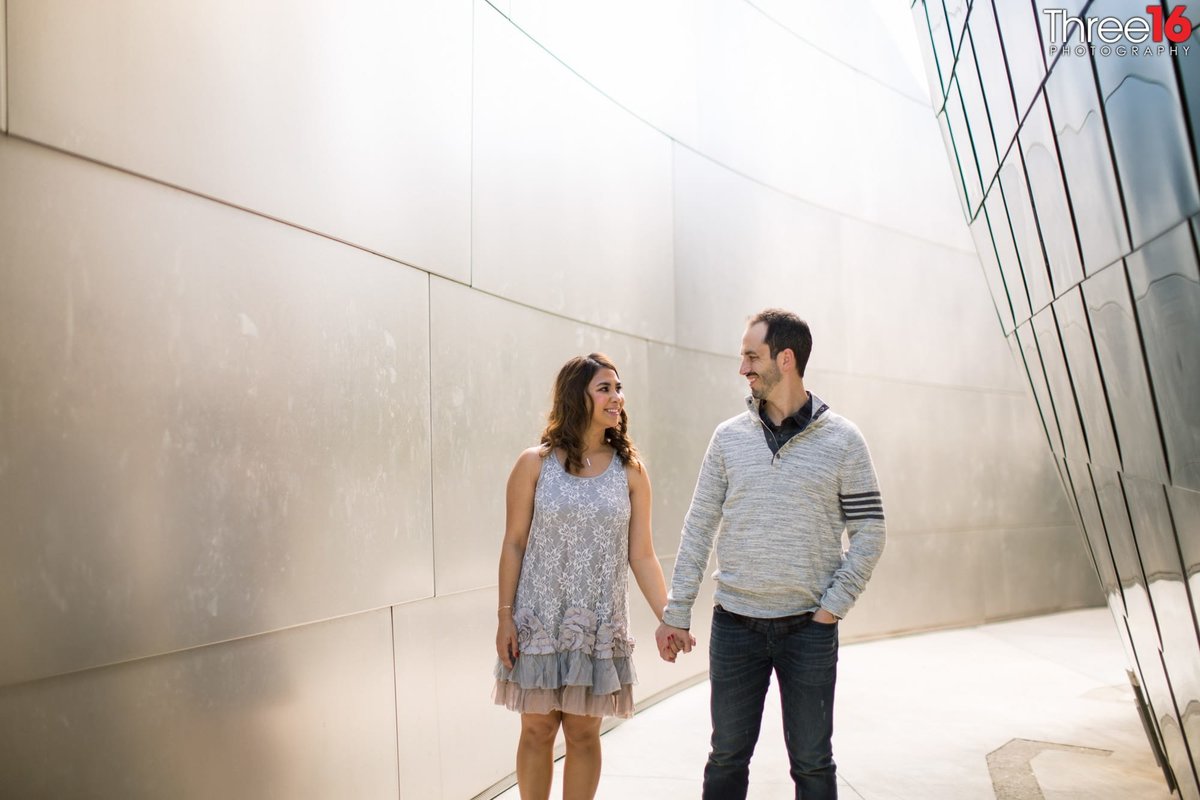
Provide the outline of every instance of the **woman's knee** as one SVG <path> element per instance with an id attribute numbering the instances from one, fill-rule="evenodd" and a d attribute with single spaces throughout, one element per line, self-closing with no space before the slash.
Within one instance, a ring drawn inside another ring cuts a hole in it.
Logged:
<path id="1" fill-rule="evenodd" d="M 559 713 L 555 712 L 550 714 L 521 714 L 522 727 L 521 736 L 528 743 L 539 746 L 553 746 L 561 723 L 561 717 Z"/>
<path id="2" fill-rule="evenodd" d="M 599 717 L 565 714 L 562 719 L 562 725 L 564 736 L 569 747 L 599 747 L 599 742 L 601 721 Z"/>

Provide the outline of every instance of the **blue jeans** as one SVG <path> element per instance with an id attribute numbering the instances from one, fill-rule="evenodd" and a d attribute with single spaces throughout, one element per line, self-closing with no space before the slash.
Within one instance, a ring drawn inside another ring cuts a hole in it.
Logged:
<path id="1" fill-rule="evenodd" d="M 719 606 L 714 609 L 710 647 L 710 668 L 712 733 L 711 750 L 704 773 L 703 800 L 741 800 L 747 796 L 750 761 L 759 735 L 765 698 L 773 670 L 777 676 L 781 698 L 784 733 L 797 800 L 836 800 L 837 790 L 831 743 L 838 643 L 837 624 L 814 623 L 808 615 L 777 620 L 750 618 L 732 614 Z"/>

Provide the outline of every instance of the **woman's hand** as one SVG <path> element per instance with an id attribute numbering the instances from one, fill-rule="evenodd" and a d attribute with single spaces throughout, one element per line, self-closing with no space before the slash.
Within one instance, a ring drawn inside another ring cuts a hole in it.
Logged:
<path id="1" fill-rule="evenodd" d="M 510 611 L 507 609 L 500 611 L 496 639 L 496 646 L 498 657 L 508 670 L 513 669 L 515 660 L 519 655 L 516 627 Z"/>

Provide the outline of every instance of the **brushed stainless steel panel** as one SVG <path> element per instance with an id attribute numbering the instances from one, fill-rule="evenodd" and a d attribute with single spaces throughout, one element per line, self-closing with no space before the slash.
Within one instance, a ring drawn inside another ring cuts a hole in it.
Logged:
<path id="1" fill-rule="evenodd" d="M 0 689 L 0 782 L 6 797 L 150 799 L 167 798 L 265 798 L 396 797 L 396 745 L 390 619 L 387 609 L 332 621 Z"/>
<path id="2" fill-rule="evenodd" d="M 1117 263 L 1092 276 L 1083 285 L 1096 350 L 1121 450 L 1123 472 L 1165 483 L 1168 479 L 1158 419 L 1148 379 L 1135 313 L 1122 263 Z"/>
<path id="3" fill-rule="evenodd" d="M 1055 413 L 1064 444 L 1066 458 L 1083 462 L 1088 460 L 1088 448 L 1080 418 L 1075 394 L 1059 337 L 1059 329 L 1052 307 L 1048 307 L 1037 314 L 1032 321 Z"/>
<path id="4" fill-rule="evenodd" d="M 989 186 L 996 174 L 999 164 L 996 141 L 992 129 L 992 123 L 983 91 L 982 81 L 977 68 L 976 53 L 968 35 L 963 38 L 955 73 L 960 85 L 967 122 L 976 156 L 983 187 Z"/>
<path id="5" fill-rule="evenodd" d="M 1015 327 L 1025 323 L 1032 315 L 1030 300 L 1022 268 L 1021 258 L 1018 254 L 1006 200 L 1007 193 L 1003 185 L 1004 172 L 1003 167 L 1000 176 L 989 192 L 982 209 L 975 222 L 977 226 L 982 218 L 986 218 L 996 249 L 998 264 L 1011 305 Z"/>
<path id="6" fill-rule="evenodd" d="M 621 372 L 632 436 L 636 444 L 647 425 L 650 406 L 645 341 L 578 323 L 435 278 L 431 290 L 431 321 L 433 424 L 433 486 L 437 595 L 496 585 L 499 550 L 504 531 L 504 496 L 506 481 L 519 454 L 539 441 L 558 368 L 571 356 L 597 351 L 608 353 Z"/>
<path id="7" fill-rule="evenodd" d="M 1022 125 L 1018 136 L 1025 162 L 1031 197 L 1041 233 L 1054 294 L 1058 297 L 1083 278 L 1082 264 L 1075 236 L 1075 222 L 1066 193 L 1054 134 L 1044 98 L 1039 95 Z"/>
<path id="8" fill-rule="evenodd" d="M 1146 364 L 1159 411 L 1173 485 L 1200 490 L 1200 405 L 1195 401 L 1200 395 L 1200 291 L 1200 275 L 1191 227 L 1185 222 L 1131 255 L 1126 260 L 1132 293 L 1145 349 Z"/>
<path id="9" fill-rule="evenodd" d="M 200 5 L 116 0 L 12 0 L 8 3 L 12 132 L 309 228 L 445 275 L 468 280 L 470 267 L 471 1 L 436 3 L 357 0 L 337 7 L 314 0 L 243 3 L 225 0 Z"/>
<path id="10" fill-rule="evenodd" d="M 919 381 L 987 387 L 1013 387 L 1012 363 L 993 321 L 993 307 L 974 257 L 858 220 L 846 219 L 750 181 L 679 147 L 676 162 L 677 343 L 715 353 L 736 353 L 747 316 L 767 306 L 784 306 L 808 319 L 815 341 L 809 369 L 825 369 Z M 905 338 L 880 336 L 879 330 L 905 328 Z M 917 305 L 930 311 L 915 317 L 907 311 Z M 911 359 L 913 349 L 922 351 L 922 359 Z"/>
<path id="11" fill-rule="evenodd" d="M 429 492 L 427 275 L 302 231 L 16 140 L 0 138 L 0 371 L 0 528 L 12 533 L 0 539 L 0 684 L 232 638 L 382 606 L 432 593 L 432 541 Z"/>
<path id="12" fill-rule="evenodd" d="M 1180 89 L 1189 120 L 1192 137 L 1192 148 L 1193 156 L 1200 164 L 1200 26 L 1193 26 L 1193 33 L 1187 43 L 1189 48 L 1188 53 L 1178 52 L 1175 57 L 1178 73 L 1180 77 Z M 1169 2 L 1168 7 L 1173 8 L 1183 4 L 1176 2 Z"/>
<path id="13" fill-rule="evenodd" d="M 1048 306 L 1054 297 L 1051 287 L 1038 221 L 1032 206 L 1024 159 L 1019 146 L 1013 146 L 1001 167 L 999 174 L 1016 248 L 1020 256 L 1020 271 L 1016 271 L 1016 264 L 1006 274 L 1010 288 L 1015 285 L 1019 286 L 1022 277 L 1028 293 L 1028 300 L 1033 314 Z"/>
<path id="14" fill-rule="evenodd" d="M 995 322 L 994 307 L 976 257 L 956 252 L 872 226 L 848 221 L 842 228 L 840 280 L 846 305 L 824 312 L 842 315 L 845 332 L 846 362 L 839 364 L 825 353 L 833 344 L 830 334 L 814 328 L 813 366 L 887 378 L 985 389 L 1022 390 L 1005 340 Z M 793 278 L 791 283 L 804 311 L 822 303 L 820 298 L 805 294 L 805 287 Z M 903 338 L 882 332 L 905 329 Z M 926 312 L 915 315 L 909 311 L 918 306 Z M 914 351 L 921 352 L 921 358 L 911 358 Z"/>
<path id="15" fill-rule="evenodd" d="M 1200 529 L 1200 493 L 1168 486 L 1167 491 L 1178 544 L 1191 599 L 1191 612 L 1193 627 L 1200 619 L 1200 538 L 1193 533 Z M 1184 683 L 1173 681 L 1179 706 L 1182 710 L 1182 725 L 1193 754 L 1200 748 L 1200 694 L 1195 686 L 1196 672 L 1194 667 L 1185 674 Z M 1192 689 L 1187 689 L 1186 682 L 1190 676 Z M 1171 611 L 1182 616 L 1182 612 L 1176 608 Z M 1179 678 L 1173 672 L 1173 679 Z"/>
<path id="16" fill-rule="evenodd" d="M 652 126 L 681 142 L 697 142 L 698 62 L 704 51 L 698 44 L 698 24 L 705 5 L 683 0 L 663 0 L 649 4 L 633 0 L 613 0 L 600 7 L 586 2 L 547 2 L 543 0 L 513 0 L 510 17 L 525 33 L 598 90 Z"/>
<path id="17" fill-rule="evenodd" d="M 958 74 L 956 69 L 955 77 L 951 79 L 944 112 L 950 129 L 958 168 L 965 188 L 967 204 L 966 209 L 968 216 L 975 215 L 983 198 L 983 187 L 977 150 L 981 149 L 981 145 L 973 142 L 968 124 L 967 105 L 963 98 L 962 78 Z M 986 113 L 984 113 L 984 124 L 986 124 Z"/>
<path id="18" fill-rule="evenodd" d="M 1074 390 L 1086 434 L 1091 463 L 1117 469 L 1121 468 L 1104 382 L 1098 369 L 1092 332 L 1083 303 L 1080 289 L 1074 288 L 1054 302 L 1054 309 Z"/>
<path id="19" fill-rule="evenodd" d="M 968 23 L 970 37 L 974 50 L 982 83 L 983 92 L 991 122 L 999 156 L 1003 158 L 1016 133 L 1017 120 L 1008 71 L 1005 62 L 994 8 L 992 0 L 975 0 Z"/>
<path id="20" fill-rule="evenodd" d="M 1200 538 L 1191 533 L 1200 529 L 1200 492 L 1168 486 L 1167 491 L 1178 543 L 1185 573 L 1190 588 L 1194 617 L 1200 622 Z"/>
<path id="21" fill-rule="evenodd" d="M 553 313 L 653 339 L 670 341 L 674 333 L 675 296 L 672 246 L 671 141 L 584 82 L 493 9 L 481 4 L 476 18 L 473 141 L 472 284 L 477 288 Z"/>
<path id="22" fill-rule="evenodd" d="M 927 5 L 925 0 L 917 0 L 912 5 L 911 9 L 918 42 L 925 68 L 931 105 L 935 111 L 942 107 L 945 92 L 941 79 L 941 73 L 934 50 L 929 18 L 927 14 Z"/>
<path id="23" fill-rule="evenodd" d="M 968 207 L 968 200 L 962 174 L 959 165 L 959 161 L 950 127 L 947 110 L 944 106 L 942 110 L 938 115 L 937 119 L 944 150 L 950 167 L 952 184 L 959 199 L 960 205 L 965 214 Z"/>
<path id="24" fill-rule="evenodd" d="M 1009 74 L 1011 78 L 1016 104 L 1017 118 L 1022 119 L 1029 108 L 1046 73 L 1038 30 L 1038 23 L 1034 9 L 1027 3 L 1009 3 L 1002 0 L 995 8 Z"/>
<path id="25" fill-rule="evenodd" d="M 818 372 L 806 384 L 836 411 L 856 422 L 868 442 L 883 494 L 889 535 L 952 531 L 1059 527 L 1071 524 L 1073 518 L 1029 397 L 1025 392 L 990 392 L 963 390 L 949 387 L 905 384 L 878 379 Z M 920 408 L 936 409 L 940 424 L 915 431 L 894 424 L 894 407 L 883 399 L 897 397 Z"/>
<path id="26" fill-rule="evenodd" d="M 880 560 L 864 593 L 841 625 L 845 634 L 859 636 L 895 634 L 930 628 L 979 624 L 985 619 L 983 575 L 994 552 L 994 539 L 984 534 L 964 531 L 923 533 L 910 531 L 895 534 L 889 530 L 889 538 L 884 555 Z M 912 581 L 915 574 L 938 575 L 937 581 Z"/>
<path id="27" fill-rule="evenodd" d="M 1065 456 L 1065 449 L 1053 402 L 1051 398 L 1041 353 L 1033 329 L 1032 322 L 1027 322 L 1018 328 L 1015 335 L 1021 351 L 1036 404 L 1052 451 L 1059 456 Z"/>
<path id="28" fill-rule="evenodd" d="M 715 583 L 711 578 L 711 572 L 701 583 L 693 609 L 691 631 L 698 643 L 690 654 L 681 654 L 675 663 L 664 662 L 657 654 L 654 637 L 658 621 L 641 597 L 630 597 L 630 628 L 636 640 L 634 659 L 638 682 L 634 689 L 635 704 L 641 705 L 660 693 L 669 693 L 680 684 L 706 674 L 709 666 L 708 653 Z M 666 557 L 660 552 L 660 560 L 669 586 L 674 565 L 674 549 Z M 631 577 L 631 592 L 636 593 L 635 584 Z"/>
<path id="29" fill-rule="evenodd" d="M 948 191 L 948 170 L 927 108 L 809 46 L 746 3 L 710 2 L 704 3 L 699 34 L 699 142 L 691 143 L 701 152 L 751 178 L 827 208 L 958 249 L 970 249 L 969 235 L 961 212 Z M 839 125 L 812 125 L 812 110 L 816 108 Z"/>
<path id="30" fill-rule="evenodd" d="M 1011 335 L 1015 329 L 1014 324 L 1011 299 L 1000 268 L 996 247 L 986 211 L 987 207 L 986 203 L 970 226 L 985 278 L 1002 328 L 1006 335 Z M 994 184 L 992 189 L 998 198 L 1001 193 L 998 184 Z"/>
<path id="31" fill-rule="evenodd" d="M 964 40 L 964 34 L 968 13 L 968 0 L 943 0 L 947 21 L 949 36 L 956 56 L 961 56 L 961 50 Z"/>
<path id="32" fill-rule="evenodd" d="M 452 630 L 462 630 L 464 626 L 476 627 L 479 621 L 473 617 L 449 620 L 438 618 L 436 598 L 392 607 L 392 616 L 395 668 L 396 724 L 399 761 L 399 794 L 402 800 L 432 800 L 442 797 L 442 761 L 461 761 L 465 751 L 456 750 L 443 753 L 439 734 L 441 718 L 465 711 L 479 715 L 485 707 L 482 697 L 471 697 L 478 702 L 467 709 L 459 709 L 453 685 L 439 687 L 439 671 L 435 643 L 439 634 L 439 623 L 447 623 Z M 473 675 L 474 683 L 487 676 Z"/>
<path id="33" fill-rule="evenodd" d="M 1091 474 L 1086 468 L 1079 465 L 1072 466 L 1070 462 L 1060 461 L 1067 473 L 1079 516 L 1082 532 L 1088 544 L 1101 586 L 1109 601 L 1123 616 L 1125 612 L 1121 591 L 1121 586 L 1106 533 Z"/>
<path id="34" fill-rule="evenodd" d="M 1085 467 L 1071 463 L 1072 475 L 1084 469 L 1090 469 L 1114 562 L 1124 595 L 1127 617 L 1134 643 L 1140 653 L 1151 653 L 1159 651 L 1161 647 L 1146 578 L 1137 548 L 1124 491 L 1118 472 L 1100 467 Z"/>
<path id="35" fill-rule="evenodd" d="M 1094 59 L 1118 173 L 1123 187 L 1133 246 L 1138 247 L 1200 209 L 1200 194 L 1196 182 L 1196 171 L 1172 59 L 1169 55 L 1133 56 L 1115 54 Z M 1097 0 L 1089 9 L 1089 15 L 1104 16 L 1126 12 L 1126 6 L 1106 0 Z"/>
<path id="36" fill-rule="evenodd" d="M 0 132 L 7 132 L 8 122 L 7 79 L 7 36 L 6 31 L 7 19 L 6 0 L 0 0 Z"/>
<path id="37" fill-rule="evenodd" d="M 1101 604 L 1104 598 L 1094 565 L 1087 551 L 1087 543 L 1076 526 L 1072 525 L 1054 528 L 1027 528 L 987 532 L 992 541 L 987 559 L 978 578 L 983 586 L 985 619 L 1002 619 Z"/>
<path id="38" fill-rule="evenodd" d="M 945 90 L 942 94 L 944 98 L 949 89 L 954 65 L 954 51 L 946 15 L 944 0 L 923 0 L 926 7 L 931 39 Z M 940 107 L 942 103 L 935 103 L 935 107 Z"/>
<path id="39" fill-rule="evenodd" d="M 437 731 L 425 731 L 425 735 L 435 737 L 440 751 L 441 794 L 432 796 L 454 800 L 471 797 L 514 771 L 516 749 L 520 731 L 519 715 L 493 703 L 491 694 L 494 683 L 496 616 L 496 592 L 494 586 L 485 589 L 439 597 L 433 600 L 433 639 L 419 644 L 420 658 L 432 657 L 437 672 L 435 688 L 439 715 Z M 424 795 L 409 794 L 407 797 L 424 799 Z"/>
<path id="40" fill-rule="evenodd" d="M 1200 671 L 1195 667 L 1200 661 L 1200 641 L 1197 637 L 1196 621 L 1180 552 L 1180 539 L 1189 536 L 1187 529 L 1173 525 L 1165 488 L 1157 483 L 1122 475 L 1122 481 L 1128 501 L 1139 550 L 1149 583 L 1149 589 L 1162 642 L 1162 661 L 1175 698 L 1181 724 L 1181 735 L 1200 745 Z"/>
<path id="41" fill-rule="evenodd" d="M 1130 251 L 1121 198 L 1117 183 L 1095 78 L 1089 58 L 1063 57 L 1047 78 L 1046 91 L 1078 232 L 1085 270 L 1090 275 Z"/>
<path id="42" fill-rule="evenodd" d="M 842 249 L 847 225 L 860 232 L 875 226 L 853 223 L 832 212 L 763 186 L 684 147 L 675 147 L 674 198 L 677 345 L 736 357 L 747 317 L 768 306 L 791 307 L 812 325 L 815 341 L 812 364 L 842 365 L 848 360 L 848 329 L 844 313 L 851 305 L 845 291 Z"/>
<path id="43" fill-rule="evenodd" d="M 704 454 L 717 424 L 744 411 L 745 381 L 738 373 L 738 361 L 734 356 L 724 357 L 664 345 L 650 344 L 648 348 L 649 414 L 641 427 L 654 494 L 653 528 L 656 551 L 660 558 L 674 559 L 678 549 L 683 522 L 690 503 Z M 737 351 L 737 341 L 728 350 Z"/>

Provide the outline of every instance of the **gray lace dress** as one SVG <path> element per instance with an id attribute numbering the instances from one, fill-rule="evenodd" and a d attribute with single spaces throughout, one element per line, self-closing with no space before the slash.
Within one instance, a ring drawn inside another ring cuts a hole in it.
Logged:
<path id="1" fill-rule="evenodd" d="M 602 474 L 588 478 L 568 474 L 553 453 L 544 458 L 535 492 L 533 516 L 513 609 L 520 652 L 511 670 L 496 660 L 494 700 L 517 712 L 545 714 L 557 710 L 576 715 L 629 717 L 633 714 L 632 685 L 637 680 L 630 656 L 635 642 L 628 632 L 628 535 L 631 512 L 627 474 L 617 455 Z"/>

